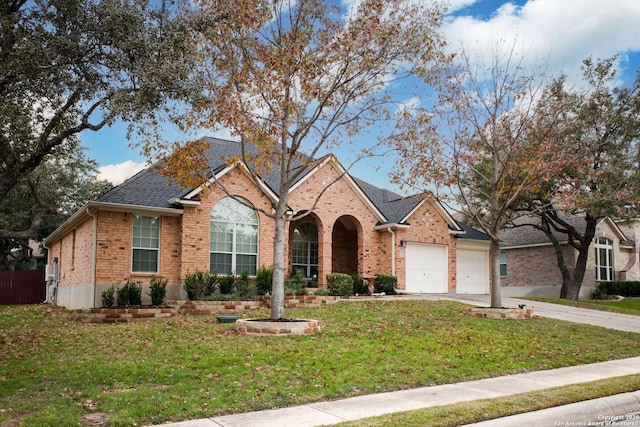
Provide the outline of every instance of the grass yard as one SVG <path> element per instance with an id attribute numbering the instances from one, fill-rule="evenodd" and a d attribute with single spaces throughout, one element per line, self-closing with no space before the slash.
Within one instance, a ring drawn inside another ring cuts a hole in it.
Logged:
<path id="1" fill-rule="evenodd" d="M 0 422 L 19 418 L 25 426 L 82 425 L 81 416 L 94 412 L 109 413 L 108 426 L 143 425 L 285 406 L 370 393 L 447 383 L 640 355 L 640 343 L 636 334 L 540 318 L 524 321 L 487 320 L 460 315 L 463 304 L 450 301 L 347 301 L 317 309 L 290 309 L 287 316 L 320 318 L 324 329 L 322 334 L 302 337 L 259 338 L 238 336 L 232 325 L 215 323 L 214 317 L 190 316 L 119 325 L 80 324 L 73 320 L 73 313 L 51 306 L 5 306 L 0 308 Z M 268 317 L 267 310 L 250 314 Z"/>
<path id="2" fill-rule="evenodd" d="M 414 411 L 409 411 L 336 424 L 340 427 L 388 427 L 411 426 L 448 427 L 460 426 L 522 413 L 530 412 L 597 398 L 634 391 L 640 389 L 640 375 L 626 376 L 537 391 L 498 398 L 480 400 L 428 408 Z"/>
<path id="3" fill-rule="evenodd" d="M 601 300 L 579 301 L 575 301 L 557 298 L 527 298 L 536 301 L 547 302 L 583 308 L 590 309 L 640 316 L 640 298 L 627 298 L 620 300 Z"/>

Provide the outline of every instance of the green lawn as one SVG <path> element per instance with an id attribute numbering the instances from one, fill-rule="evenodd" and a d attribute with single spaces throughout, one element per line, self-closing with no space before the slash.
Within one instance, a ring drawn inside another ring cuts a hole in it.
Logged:
<path id="1" fill-rule="evenodd" d="M 577 307 L 626 314 L 640 316 L 640 298 L 627 298 L 620 300 L 601 300 L 577 301 L 555 298 L 528 298 L 535 301 L 547 302 Z"/>
<path id="2" fill-rule="evenodd" d="M 17 418 L 25 425 L 78 425 L 83 414 L 94 412 L 110 413 L 108 425 L 139 425 L 285 406 L 370 393 L 447 383 L 640 355 L 640 343 L 635 334 L 541 318 L 524 321 L 505 321 L 481 319 L 460 315 L 463 304 L 449 301 L 347 301 L 321 308 L 288 310 L 287 315 L 293 317 L 313 317 L 322 321 L 324 330 L 319 336 L 263 338 L 238 336 L 231 325 L 218 325 L 212 317 L 194 316 L 115 325 L 97 325 L 76 323 L 71 312 L 49 306 L 0 306 L 0 422 Z M 268 312 L 260 311 L 251 315 L 266 316 Z"/>
<path id="3" fill-rule="evenodd" d="M 514 395 L 499 398 L 485 399 L 449 405 L 434 407 L 413 411 L 409 411 L 336 424 L 340 427 L 388 427 L 409 426 L 454 427 L 529 412 L 555 407 L 572 403 L 634 391 L 640 389 L 640 375 L 631 375 L 602 380 Z"/>

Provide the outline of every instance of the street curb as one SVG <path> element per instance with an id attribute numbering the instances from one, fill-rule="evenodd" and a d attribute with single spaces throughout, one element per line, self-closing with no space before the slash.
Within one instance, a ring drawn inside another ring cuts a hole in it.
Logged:
<path id="1" fill-rule="evenodd" d="M 640 391 L 635 391 L 556 407 L 467 425 L 481 427 L 510 427 L 514 426 L 529 427 L 535 427 L 552 426 L 556 427 L 569 426 L 640 426 L 640 403 Z M 637 415 L 627 415 L 634 413 Z"/>

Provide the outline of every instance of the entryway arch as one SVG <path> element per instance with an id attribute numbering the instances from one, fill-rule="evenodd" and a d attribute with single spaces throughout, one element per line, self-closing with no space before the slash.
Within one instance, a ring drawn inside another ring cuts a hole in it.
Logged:
<path id="1" fill-rule="evenodd" d="M 332 229 L 332 271 L 351 275 L 358 274 L 361 270 L 360 266 L 362 249 L 362 228 L 360 222 L 354 217 L 350 215 L 343 215 L 336 220 Z"/>

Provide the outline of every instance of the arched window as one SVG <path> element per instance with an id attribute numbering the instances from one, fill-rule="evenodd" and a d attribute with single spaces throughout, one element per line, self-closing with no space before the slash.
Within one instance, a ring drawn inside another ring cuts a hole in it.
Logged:
<path id="1" fill-rule="evenodd" d="M 299 225 L 294 231 L 292 245 L 292 265 L 294 272 L 300 272 L 304 278 L 313 279 L 317 279 L 318 271 L 318 230 L 316 224 L 311 222 L 306 222 Z"/>
<path id="2" fill-rule="evenodd" d="M 243 203 L 231 197 L 225 197 L 218 202 L 213 209 L 211 215 L 210 240 L 210 270 L 222 274 L 240 274 L 247 269 L 250 275 L 256 275 L 258 256 L 258 217 L 255 211 L 248 206 L 249 202 L 242 199 Z"/>
<path id="3" fill-rule="evenodd" d="M 613 242 L 609 239 L 602 237 L 595 240 L 595 246 L 596 281 L 614 281 Z"/>

